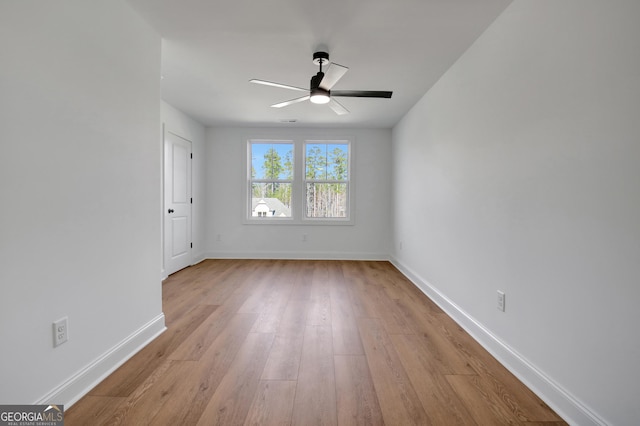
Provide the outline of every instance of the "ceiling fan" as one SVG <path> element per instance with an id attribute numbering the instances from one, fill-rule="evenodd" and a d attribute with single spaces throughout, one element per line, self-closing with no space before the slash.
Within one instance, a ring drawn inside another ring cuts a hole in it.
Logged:
<path id="1" fill-rule="evenodd" d="M 334 90 L 330 90 L 348 70 L 348 68 L 338 64 L 329 62 L 329 53 L 320 51 L 313 54 L 313 63 L 319 66 L 319 72 L 315 75 L 311 77 L 310 85 L 310 89 L 306 89 L 298 87 L 256 79 L 249 80 L 253 83 L 299 91 L 308 93 L 307 95 L 287 101 L 271 105 L 271 107 L 278 108 L 309 100 L 313 103 L 320 104 L 328 104 L 331 109 L 338 115 L 349 114 L 348 110 L 334 98 L 341 97 L 391 98 L 393 92 L 389 91 Z M 327 67 L 323 73 L 323 66 Z"/>

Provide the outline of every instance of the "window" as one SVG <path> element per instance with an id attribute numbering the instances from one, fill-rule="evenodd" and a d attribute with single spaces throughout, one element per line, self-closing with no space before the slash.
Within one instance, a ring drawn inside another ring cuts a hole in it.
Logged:
<path id="1" fill-rule="evenodd" d="M 288 141 L 253 141 L 249 142 L 250 174 L 249 184 L 251 197 L 250 212 L 250 217 L 266 218 L 291 218 L 292 187 L 294 172 L 293 142 Z"/>
<path id="2" fill-rule="evenodd" d="M 334 142 L 314 141 L 306 141 L 305 146 L 305 218 L 348 218 L 349 166 L 349 144 L 345 141 Z"/>
<path id="3" fill-rule="evenodd" d="M 277 140 L 255 139 L 249 140 L 247 146 L 247 206 L 246 223 L 255 224 L 263 223 L 294 224 L 353 224 L 350 190 L 351 180 L 350 162 L 351 158 L 351 144 L 349 140 L 299 139 L 292 140 Z"/>

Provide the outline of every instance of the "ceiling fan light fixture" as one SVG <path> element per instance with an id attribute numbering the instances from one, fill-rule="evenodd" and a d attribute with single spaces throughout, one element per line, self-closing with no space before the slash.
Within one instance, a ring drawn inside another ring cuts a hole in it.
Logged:
<path id="1" fill-rule="evenodd" d="M 320 88 L 315 88 L 317 89 L 312 90 L 310 96 L 310 101 L 315 104 L 327 104 L 330 100 L 329 91 L 324 90 Z"/>

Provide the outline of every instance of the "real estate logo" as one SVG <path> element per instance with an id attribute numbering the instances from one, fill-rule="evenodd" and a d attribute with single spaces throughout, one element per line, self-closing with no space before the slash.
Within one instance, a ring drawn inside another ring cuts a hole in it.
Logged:
<path id="1" fill-rule="evenodd" d="M 64 405 L 0 405 L 0 426 L 63 426 L 64 422 Z"/>

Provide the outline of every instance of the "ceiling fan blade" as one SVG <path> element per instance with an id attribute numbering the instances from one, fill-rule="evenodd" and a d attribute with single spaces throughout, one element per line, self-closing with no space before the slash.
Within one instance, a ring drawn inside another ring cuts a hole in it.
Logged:
<path id="1" fill-rule="evenodd" d="M 349 114 L 349 111 L 341 104 L 336 100 L 332 98 L 329 103 L 329 106 L 336 114 L 341 115 Z"/>
<path id="2" fill-rule="evenodd" d="M 298 88 L 300 87 L 293 86 L 262 80 L 256 79 L 249 80 L 249 82 L 257 84 L 260 84 L 270 86 L 287 89 L 299 91 L 308 92 L 308 89 Z"/>
<path id="3" fill-rule="evenodd" d="M 332 62 L 324 72 L 325 75 L 319 85 L 319 87 L 325 90 L 330 90 L 337 82 L 349 69 L 349 68 L 343 66 Z"/>
<path id="4" fill-rule="evenodd" d="M 354 97 L 379 98 L 391 98 L 393 92 L 389 91 L 369 91 L 347 90 L 341 90 L 337 91 L 331 91 L 331 96 Z"/>
<path id="5" fill-rule="evenodd" d="M 278 108 L 284 107 L 293 104 L 305 101 L 309 99 L 311 97 L 308 95 L 302 97 L 283 102 L 277 104 L 271 105 L 271 107 Z"/>

